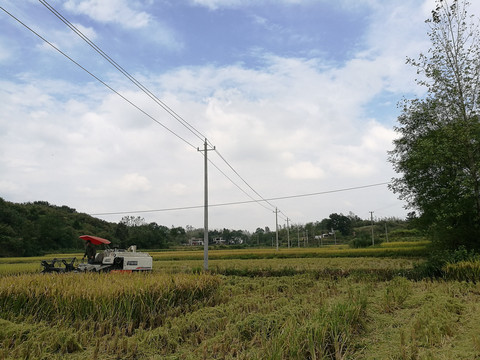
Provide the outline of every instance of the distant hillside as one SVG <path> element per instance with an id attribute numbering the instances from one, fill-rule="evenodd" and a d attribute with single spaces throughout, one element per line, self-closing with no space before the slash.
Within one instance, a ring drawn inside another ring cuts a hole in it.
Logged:
<path id="1" fill-rule="evenodd" d="M 172 240 L 169 229 L 154 223 L 148 224 L 144 223 L 137 226 L 128 226 L 123 223 L 111 223 L 77 211 L 67 206 L 56 206 L 44 201 L 36 201 L 32 203 L 25 203 L 19 204 L 6 201 L 0 197 L 0 257 L 11 256 L 33 256 L 42 254 L 49 251 L 72 250 L 83 251 L 84 243 L 78 236 L 85 234 L 90 234 L 106 238 L 122 247 L 132 243 L 144 248 L 163 248 L 167 246 L 168 241 Z"/>

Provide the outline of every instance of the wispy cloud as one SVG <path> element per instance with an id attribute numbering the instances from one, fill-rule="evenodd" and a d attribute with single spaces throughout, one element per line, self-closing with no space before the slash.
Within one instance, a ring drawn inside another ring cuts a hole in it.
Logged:
<path id="1" fill-rule="evenodd" d="M 128 2 L 125 0 L 68 0 L 63 5 L 65 9 L 73 13 L 86 15 L 97 21 L 105 23 L 117 23 L 124 27 L 133 29 L 147 27 L 152 21 L 152 16 L 143 11 L 136 11 L 130 6 L 136 2 Z"/>

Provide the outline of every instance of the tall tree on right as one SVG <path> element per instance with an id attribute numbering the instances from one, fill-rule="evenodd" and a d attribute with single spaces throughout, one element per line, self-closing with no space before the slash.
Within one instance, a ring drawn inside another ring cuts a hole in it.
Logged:
<path id="1" fill-rule="evenodd" d="M 426 54 L 420 54 L 419 59 L 408 59 L 407 62 L 417 68 L 417 72 L 420 76 L 417 83 L 427 88 L 427 97 L 420 99 L 404 100 L 402 104 L 402 112 L 398 119 L 399 124 L 395 129 L 399 136 L 394 142 L 394 149 L 389 152 L 389 160 L 400 177 L 392 179 L 390 187 L 402 199 L 406 201 L 408 208 L 418 211 L 422 223 L 426 225 L 437 244 L 451 248 L 463 245 L 472 248 L 480 248 L 480 132 L 479 109 L 480 83 L 480 34 L 478 28 L 478 20 L 467 12 L 469 4 L 466 0 L 437 0 L 431 18 L 426 21 L 430 28 L 429 35 L 432 46 Z"/>

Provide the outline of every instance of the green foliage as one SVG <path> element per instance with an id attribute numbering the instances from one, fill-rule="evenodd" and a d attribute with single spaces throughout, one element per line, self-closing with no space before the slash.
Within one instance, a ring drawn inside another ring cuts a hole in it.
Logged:
<path id="1" fill-rule="evenodd" d="M 354 248 L 364 248 L 375 245 L 379 245 L 383 242 L 379 239 L 374 239 L 374 245 L 372 242 L 372 238 L 371 234 L 364 232 L 360 232 L 356 237 L 349 242 L 349 247 Z"/>
<path id="2" fill-rule="evenodd" d="M 413 276 L 419 278 L 441 278 L 445 277 L 445 266 L 448 264 L 455 264 L 466 261 L 476 261 L 479 259 L 479 255 L 473 250 L 468 250 L 466 247 L 462 246 L 453 251 L 449 250 L 437 250 L 432 252 L 425 262 L 414 267 Z"/>
<path id="3" fill-rule="evenodd" d="M 390 153 L 389 160 L 401 177 L 393 180 L 391 187 L 411 208 L 419 211 L 420 215 L 418 223 L 423 224 L 430 234 L 438 247 L 454 249 L 461 245 L 471 248 L 480 248 L 480 164 L 480 126 L 478 109 L 479 103 L 478 88 L 480 84 L 480 35 L 478 27 L 475 22 L 470 20 L 466 10 L 468 1 L 453 1 L 451 7 L 447 1 L 438 0 L 431 20 L 426 21 L 431 25 L 429 35 L 432 45 L 427 55 L 421 54 L 418 60 L 409 59 L 408 62 L 417 68 L 417 72 L 423 75 L 417 82 L 427 88 L 428 96 L 424 99 L 414 99 L 403 103 L 402 113 L 398 119 L 400 126 L 395 129 L 400 135 L 394 142 L 395 148 Z"/>
<path id="4" fill-rule="evenodd" d="M 166 227 L 153 223 L 147 224 L 140 218 L 131 217 L 118 224 L 112 223 L 81 213 L 77 213 L 75 209 L 64 206 L 56 206 L 44 201 L 39 201 L 31 203 L 18 204 L 7 202 L 0 198 L 0 257 L 15 256 L 33 256 L 48 252 L 59 251 L 67 249 L 81 251 L 85 243 L 77 237 L 81 235 L 90 234 L 110 239 L 114 245 L 125 247 L 134 244 L 141 248 L 152 248 L 159 249 L 166 248 L 169 241 L 184 241 L 184 238 L 179 238 L 186 233 L 181 227 L 170 230 Z"/>
<path id="5" fill-rule="evenodd" d="M 421 238 L 423 237 L 423 233 L 418 229 L 405 229 L 399 228 L 401 229 L 396 229 L 389 232 L 388 236 L 390 240 L 399 239 Z"/>
<path id="6" fill-rule="evenodd" d="M 350 235 L 351 235 L 353 230 L 352 221 L 350 218 L 342 214 L 333 213 L 329 215 L 329 220 L 327 223 L 328 228 L 340 231 L 341 234 L 345 236 Z"/>

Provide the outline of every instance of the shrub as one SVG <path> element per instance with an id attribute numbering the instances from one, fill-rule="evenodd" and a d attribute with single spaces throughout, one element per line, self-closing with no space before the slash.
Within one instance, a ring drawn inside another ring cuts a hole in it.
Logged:
<path id="1" fill-rule="evenodd" d="M 428 278 L 432 279 L 445 277 L 445 266 L 448 264 L 455 264 L 464 261 L 480 261 L 479 255 L 472 250 L 468 251 L 463 245 L 456 250 L 452 251 L 448 250 L 434 251 L 428 258 L 426 262 L 415 266 L 413 271 L 414 277 L 421 278 Z"/>
<path id="2" fill-rule="evenodd" d="M 349 242 L 349 247 L 354 248 L 365 248 L 371 246 L 372 246 L 372 239 L 370 234 L 364 233 L 360 233 L 358 236 Z M 382 241 L 378 239 L 375 239 L 375 245 L 379 245 Z"/>

